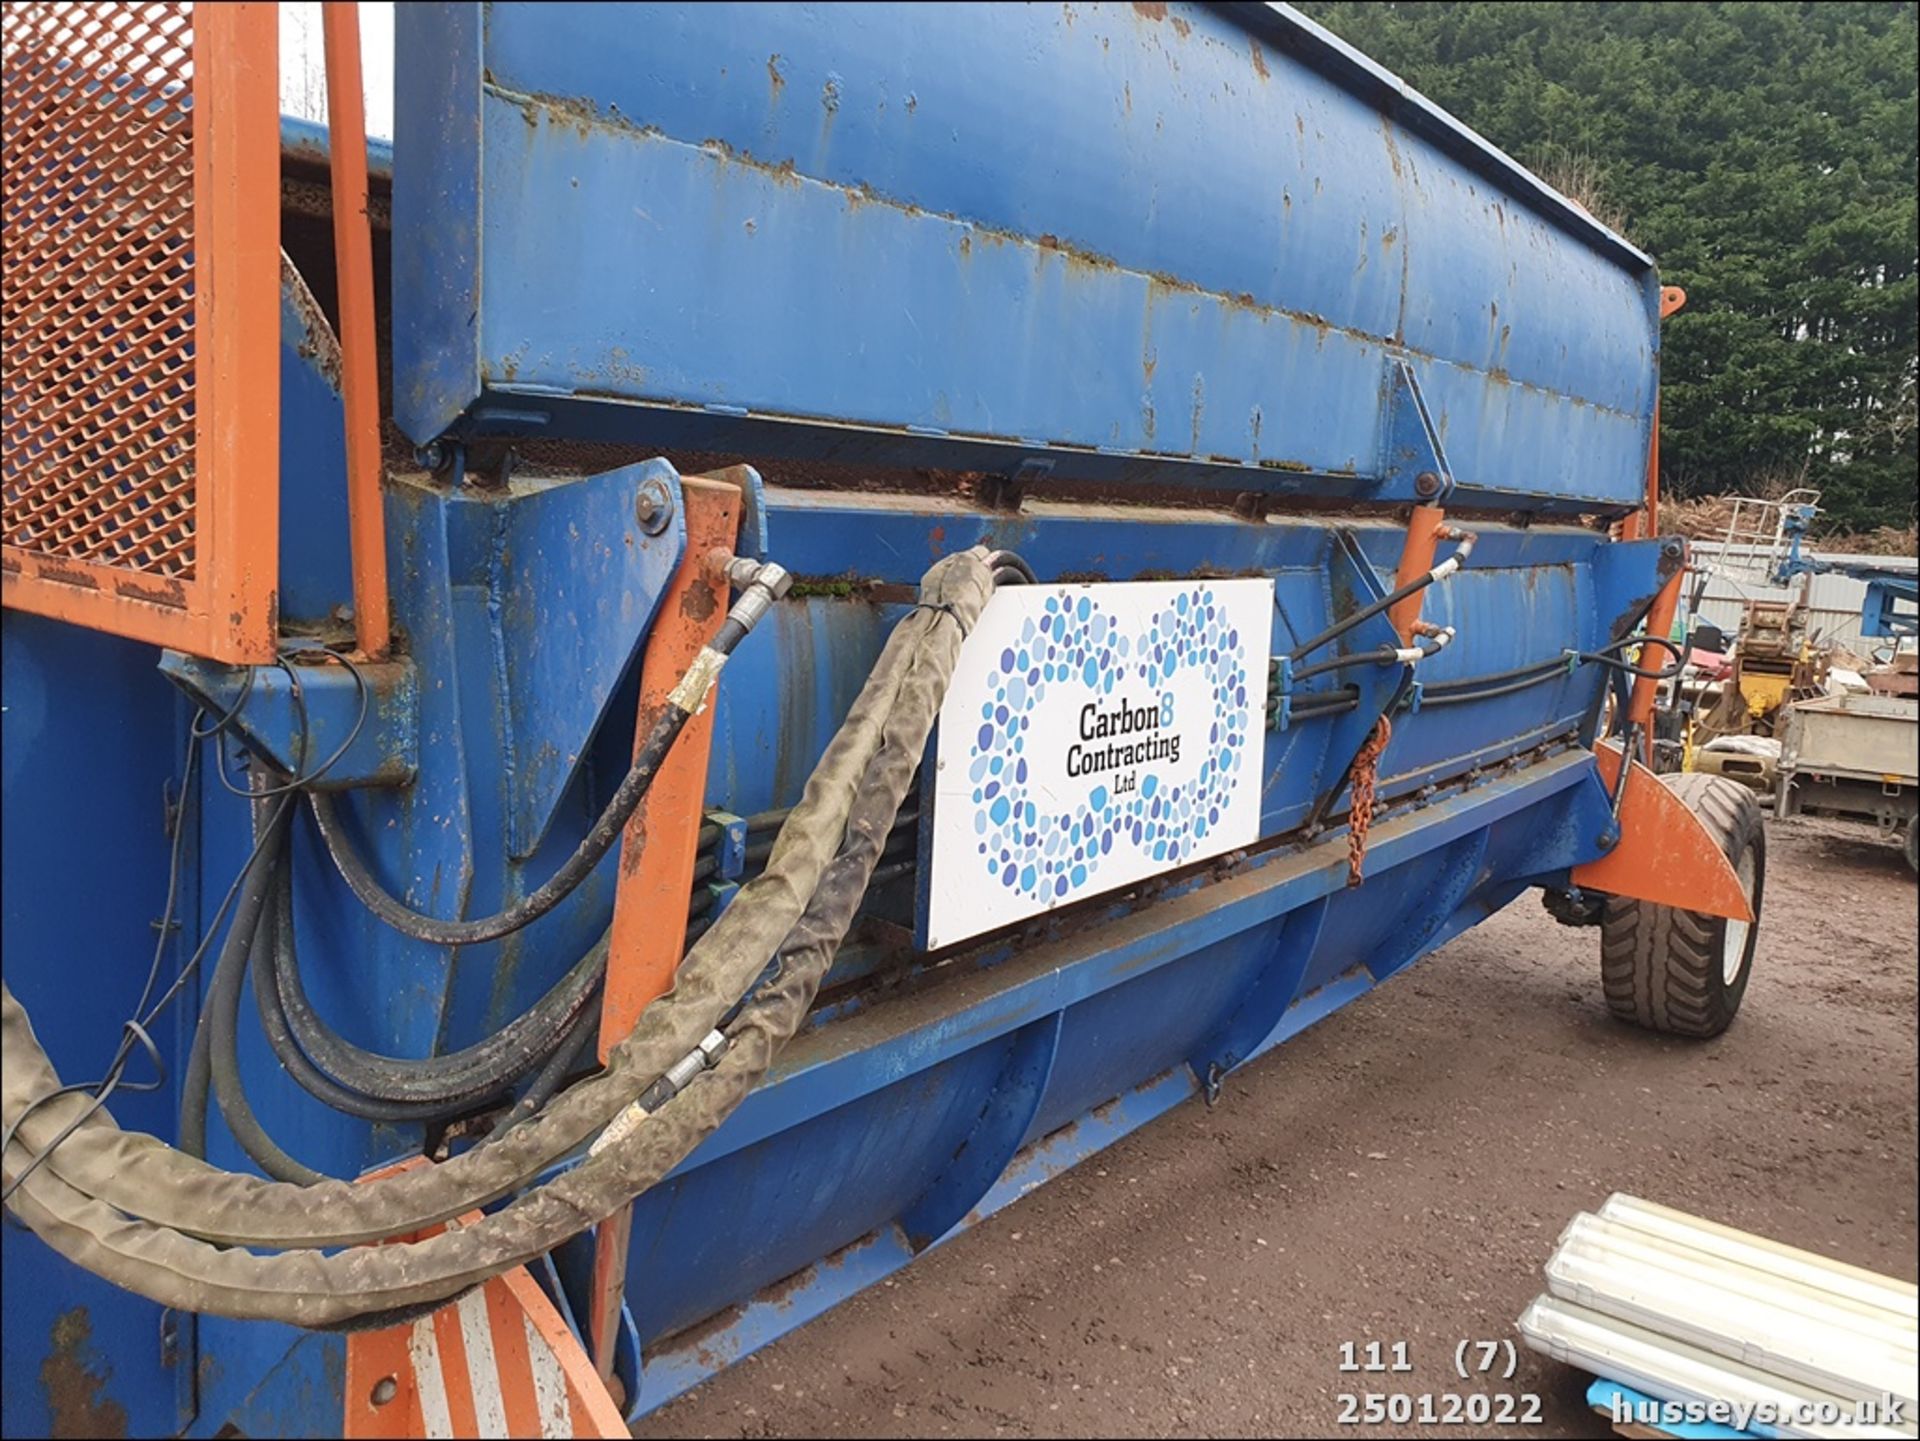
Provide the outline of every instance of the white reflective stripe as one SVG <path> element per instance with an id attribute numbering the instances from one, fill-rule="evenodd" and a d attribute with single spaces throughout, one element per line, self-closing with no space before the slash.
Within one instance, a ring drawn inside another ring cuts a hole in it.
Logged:
<path id="1" fill-rule="evenodd" d="M 438 1344 L 431 1315 L 420 1318 L 413 1323 L 408 1340 L 408 1350 L 420 1403 L 425 1436 L 437 1441 L 454 1435 Z"/>
<path id="2" fill-rule="evenodd" d="M 501 1381 L 491 1336 L 489 1316 L 483 1288 L 472 1290 L 458 1302 L 457 1310 L 466 1352 L 468 1374 L 475 1415 L 477 1436 L 484 1438 L 508 1438 Z"/>
<path id="3" fill-rule="evenodd" d="M 543 1438 L 564 1438 L 572 1436 L 571 1411 L 566 1382 L 558 1357 L 537 1330 L 530 1315 L 523 1309 L 521 1315 Z"/>

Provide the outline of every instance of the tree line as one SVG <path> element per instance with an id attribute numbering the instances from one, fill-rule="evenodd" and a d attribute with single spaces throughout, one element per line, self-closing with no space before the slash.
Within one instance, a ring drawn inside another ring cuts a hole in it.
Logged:
<path id="1" fill-rule="evenodd" d="M 1768 492 L 1796 483 L 1820 488 L 1831 523 L 1852 531 L 1913 524 L 1916 486 L 1916 179 L 1920 114 L 1916 107 L 1917 6 L 1910 3 L 1657 3 L 1653 0 L 1574 4 L 1511 0 L 1386 4 L 1336 0 L 1302 5 L 1307 14 L 1403 78 L 1657 257 L 1663 282 L 1685 287 L 1690 302 L 1662 328 L 1662 487 L 1678 496 Z"/>

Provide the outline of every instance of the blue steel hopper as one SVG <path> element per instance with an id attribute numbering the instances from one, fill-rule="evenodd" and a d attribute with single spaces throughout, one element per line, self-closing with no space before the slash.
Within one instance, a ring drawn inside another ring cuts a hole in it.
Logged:
<path id="1" fill-rule="evenodd" d="M 895 627 L 925 612 L 916 586 L 940 558 L 976 552 L 1007 606 L 1168 583 L 1261 585 L 1244 832 L 1116 888 L 1087 884 L 979 935 L 927 945 L 942 796 L 928 764 L 869 858 L 863 900 L 794 1037 L 717 1129 L 623 1210 L 526 1267 L 634 1419 L 1245 1066 L 1533 888 L 1619 946 L 1693 911 L 1711 955 L 1639 948 L 1711 993 L 1654 997 L 1610 959 L 1607 997 L 1626 1018 L 1693 1035 L 1725 1026 L 1744 989 L 1764 871 L 1757 835 L 1633 766 L 1685 559 L 1680 541 L 1646 534 L 1662 296 L 1652 260 L 1383 70 L 1283 5 L 845 6 L 416 3 L 397 7 L 398 118 L 392 148 L 370 154 L 387 429 L 382 495 L 395 644 L 384 657 L 351 649 L 353 581 L 327 136 L 291 126 L 282 137 L 277 664 L 241 665 L 74 625 L 10 589 L 5 624 L 5 978 L 63 1079 L 106 1068 L 166 907 L 168 973 L 224 931 L 223 896 L 257 844 L 253 807 L 218 782 L 316 791 L 285 823 L 285 908 L 305 995 L 240 1005 L 231 1068 L 261 1127 L 311 1170 L 340 1178 L 472 1147 L 522 1092 L 590 1072 L 650 999 L 623 934 L 674 962 L 746 899 Z M 5 1429 L 41 1435 L 81 1414 L 137 1434 L 377 1434 L 360 1336 L 174 1307 L 81 1269 L 18 1226 L 5 1229 Z M 409 1064 L 354 1114 L 318 1096 L 268 1028 L 278 1003 L 376 1058 L 465 1055 L 571 984 L 578 1022 L 508 1080 L 434 1116 L 412 1110 Z M 753 611 L 676 754 L 695 771 L 638 813 L 655 861 L 605 846 L 550 908 L 527 901 L 596 835 L 682 670 L 660 658 L 722 625 L 706 588 Z M 150 1033 L 163 1083 L 111 1101 L 119 1124 L 175 1141 L 195 1034 L 233 1021 L 210 958 Z M 365 905 L 369 879 L 398 909 L 443 919 L 538 911 L 509 931 L 435 939 Z M 205 1126 L 213 1165 L 257 1173 L 230 1114 Z M 570 980 L 613 926 L 605 980 Z M 536 1181 L 579 1168 L 579 1145 Z"/>

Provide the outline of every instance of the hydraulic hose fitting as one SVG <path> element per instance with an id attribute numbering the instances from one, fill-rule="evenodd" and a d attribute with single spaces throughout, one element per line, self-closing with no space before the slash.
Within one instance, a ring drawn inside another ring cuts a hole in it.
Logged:
<path id="1" fill-rule="evenodd" d="M 724 567 L 728 582 L 740 592 L 711 643 L 702 650 L 668 698 L 670 704 L 690 717 L 703 707 L 729 655 L 775 604 L 792 590 L 793 577 L 784 567 L 772 562 L 758 562 L 735 556 Z"/>
<path id="2" fill-rule="evenodd" d="M 620 1142 L 663 1105 L 684 1089 L 701 1073 L 712 1068 L 729 1045 L 729 1038 L 717 1028 L 707 1034 L 696 1047 L 676 1062 L 647 1088 L 645 1092 L 616 1115 L 589 1147 L 588 1155 L 597 1155 Z"/>
<path id="3" fill-rule="evenodd" d="M 1434 532 L 1439 539 L 1457 543 L 1458 547 L 1447 560 L 1434 568 L 1433 575 L 1436 580 L 1444 578 L 1462 567 L 1471 555 L 1478 538 L 1476 533 L 1459 527 L 1444 525 Z"/>

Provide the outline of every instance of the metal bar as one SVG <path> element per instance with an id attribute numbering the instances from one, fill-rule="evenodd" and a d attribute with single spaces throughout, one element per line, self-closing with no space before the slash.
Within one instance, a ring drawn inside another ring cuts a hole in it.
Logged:
<path id="1" fill-rule="evenodd" d="M 603 998 L 599 1045 L 601 1060 L 631 1029 L 648 1004 L 670 989 L 686 943 L 681 927 L 659 925 L 659 917 L 683 912 L 692 882 L 703 812 L 714 715 L 710 708 L 690 719 L 624 831 Z M 689 477 L 680 481 L 688 540 L 680 565 L 663 598 L 643 659 L 636 745 L 642 740 L 688 667 L 717 632 L 726 614 L 726 580 L 713 561 L 716 553 L 732 552 L 743 502 L 740 487 L 723 481 Z M 598 1375 L 610 1380 L 616 1356 L 632 1209 L 624 1206 L 597 1227 L 589 1318 L 590 1344 Z"/>
<path id="2" fill-rule="evenodd" d="M 1445 519 L 1443 507 L 1428 505 L 1415 505 L 1411 513 L 1393 588 L 1398 590 L 1432 569 L 1440 531 Z M 1405 646 L 1413 643 L 1413 627 L 1420 620 L 1425 590 L 1414 593 L 1388 610 L 1388 618 Z"/>
<path id="3" fill-rule="evenodd" d="M 1677 611 L 1681 589 L 1687 570 L 1683 563 L 1669 576 L 1656 596 L 1648 613 L 1645 631 L 1646 635 L 1665 640 L 1671 631 Z M 1650 736 L 1652 712 L 1659 682 L 1647 676 L 1638 676 L 1635 681 L 1625 718 L 1626 724 Z M 1643 646 L 1641 668 L 1648 668 Z"/>
<path id="4" fill-rule="evenodd" d="M 326 0 L 323 13 L 330 135 L 330 166 L 341 344 L 356 643 L 365 656 L 378 660 L 388 652 L 391 628 L 381 481 L 381 451 L 374 294 L 358 8 L 351 0 Z"/>
<path id="5" fill-rule="evenodd" d="M 278 187 L 277 6 L 265 2 L 195 7 L 196 376 L 197 485 L 202 527 L 196 551 L 206 558 L 206 647 L 215 658 L 258 662 L 272 659 L 277 631 L 279 468 L 280 249 Z"/>

